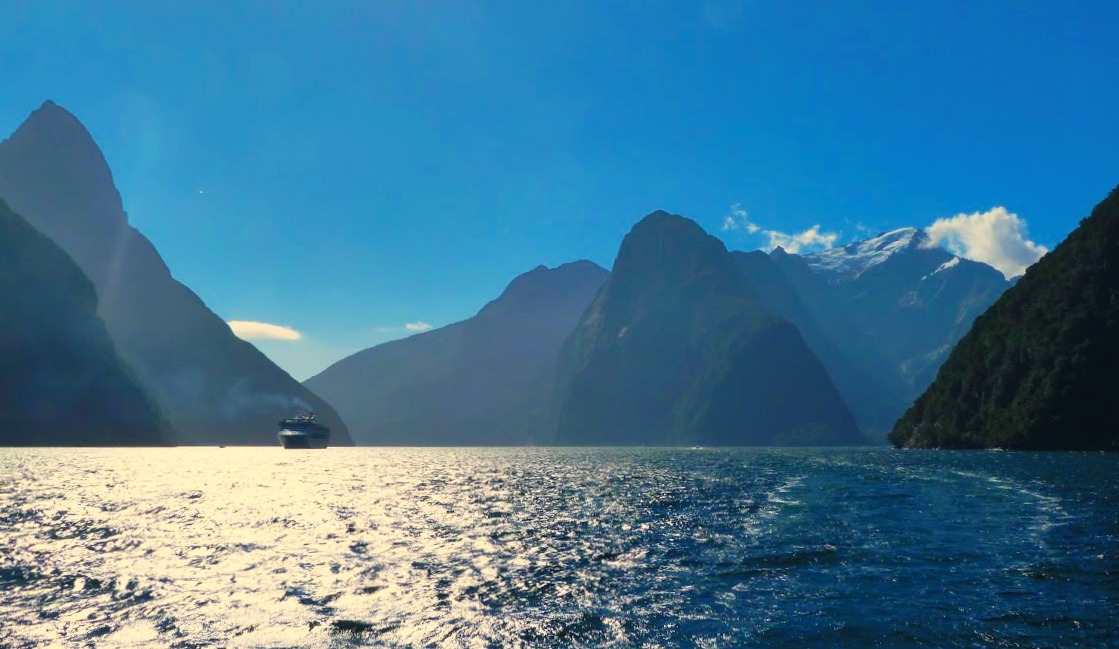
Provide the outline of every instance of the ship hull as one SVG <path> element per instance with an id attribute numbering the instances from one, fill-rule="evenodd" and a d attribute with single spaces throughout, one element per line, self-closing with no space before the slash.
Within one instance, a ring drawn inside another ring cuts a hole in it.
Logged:
<path id="1" fill-rule="evenodd" d="M 328 435 L 315 435 L 302 432 L 290 431 L 284 430 L 277 435 L 280 443 L 284 449 L 323 449 L 327 448 L 328 442 Z"/>

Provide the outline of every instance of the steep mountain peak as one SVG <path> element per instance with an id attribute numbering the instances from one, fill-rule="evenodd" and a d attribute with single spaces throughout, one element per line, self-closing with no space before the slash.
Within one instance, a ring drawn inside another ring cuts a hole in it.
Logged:
<path id="1" fill-rule="evenodd" d="M 897 254 L 911 250 L 933 248 L 928 236 L 921 228 L 907 227 L 878 234 L 874 237 L 805 256 L 805 260 L 814 271 L 830 276 L 835 281 L 843 281 L 856 278 L 869 269 L 886 261 Z"/>
<path id="2" fill-rule="evenodd" d="M 823 368 L 792 324 L 767 312 L 723 244 L 690 219 L 657 211 L 638 222 L 622 241 L 612 272 L 563 348 L 557 385 L 557 441 L 562 444 L 708 445 L 850 443 L 858 439 L 854 422 Z"/>
<path id="3" fill-rule="evenodd" d="M 630 232 L 636 234 L 641 233 L 670 231 L 686 232 L 695 236 L 700 235 L 707 236 L 706 232 L 694 221 L 686 217 L 670 213 L 663 210 L 657 210 L 645 216 L 633 226 Z"/>
<path id="4" fill-rule="evenodd" d="M 44 100 L 40 107 L 33 112 L 33 114 L 42 112 L 47 115 L 54 114 L 77 121 L 74 115 L 49 98 Z"/>
<path id="5" fill-rule="evenodd" d="M 668 298 L 653 299 L 663 291 L 679 291 L 686 283 L 680 278 L 694 278 L 727 293 L 750 299 L 756 298 L 752 287 L 742 281 L 737 266 L 721 241 L 707 233 L 701 226 L 689 218 L 660 211 L 648 215 L 638 222 L 623 239 L 613 266 L 608 283 L 610 290 L 627 294 L 634 299 L 651 299 L 650 304 L 657 304 Z"/>
<path id="6" fill-rule="evenodd" d="M 624 238 L 615 262 L 615 269 L 621 264 L 659 265 L 672 264 L 695 264 L 698 257 L 725 254 L 726 249 L 722 242 L 710 235 L 692 219 L 657 210 L 641 219 Z"/>
<path id="7" fill-rule="evenodd" d="M 72 153 L 77 150 L 87 155 L 95 155 L 107 172 L 108 168 L 93 137 L 75 115 L 53 101 L 48 99 L 30 114 L 9 139 L 15 144 L 23 140 L 30 140 L 35 143 L 45 143 L 66 147 L 61 153 Z"/>
<path id="8" fill-rule="evenodd" d="M 180 443 L 274 443 L 274 424 L 294 403 L 307 402 L 333 431 L 334 446 L 349 443 L 345 425 L 328 404 L 318 399 L 250 344 L 235 337 L 222 319 L 208 309 L 200 298 L 174 279 L 151 242 L 129 225 L 107 163 L 90 133 L 73 115 L 53 102 L 44 102 L 0 147 L 0 195 L 34 227 L 62 247 L 96 287 L 99 299 L 97 309 L 117 349 L 169 420 Z"/>
<path id="9" fill-rule="evenodd" d="M 74 214 L 82 214 L 84 219 L 97 221 L 89 224 L 90 231 L 108 230 L 113 233 L 127 221 L 109 166 L 92 135 L 74 115 L 51 100 L 46 100 L 38 109 L 34 110 L 11 136 L 0 143 L 0 187 L 13 208 L 21 212 L 36 212 L 38 227 L 57 240 Z M 28 208 L 50 202 L 55 208 L 45 211 Z"/>

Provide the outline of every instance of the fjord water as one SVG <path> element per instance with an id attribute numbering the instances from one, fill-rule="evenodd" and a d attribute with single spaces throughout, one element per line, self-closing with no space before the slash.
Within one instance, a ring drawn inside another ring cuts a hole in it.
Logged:
<path id="1" fill-rule="evenodd" d="M 0 457 L 0 646 L 434 646 L 1115 647 L 1119 606 L 1119 455 L 895 451 L 891 450 L 433 449 L 335 448 L 310 453 L 269 448 L 1 449 Z"/>

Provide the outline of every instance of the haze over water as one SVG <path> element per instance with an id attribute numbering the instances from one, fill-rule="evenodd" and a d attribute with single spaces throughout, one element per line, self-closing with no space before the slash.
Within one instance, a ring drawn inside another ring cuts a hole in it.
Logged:
<path id="1" fill-rule="evenodd" d="M 456 646 L 1087 647 L 1119 646 L 1115 634 L 1119 597 L 1119 456 L 1099 454 L 902 452 L 887 450 L 440 449 L 334 448 L 319 452 L 287 452 L 273 448 L 1 449 L 0 464 L 0 646 Z M 362 622 L 355 634 L 340 621 Z"/>

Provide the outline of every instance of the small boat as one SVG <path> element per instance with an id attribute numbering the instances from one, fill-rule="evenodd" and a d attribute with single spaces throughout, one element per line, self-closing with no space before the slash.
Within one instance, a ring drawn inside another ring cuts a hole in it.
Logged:
<path id="1" fill-rule="evenodd" d="M 288 449 L 323 449 L 327 447 L 329 439 L 329 428 L 315 421 L 315 415 L 310 412 L 302 411 L 292 417 L 279 422 L 280 430 L 277 437 L 283 448 Z"/>

